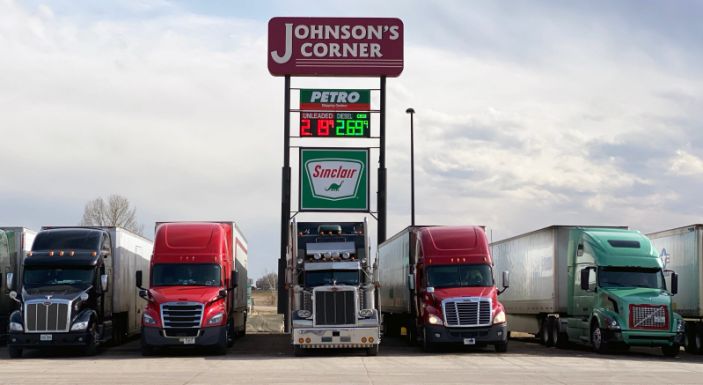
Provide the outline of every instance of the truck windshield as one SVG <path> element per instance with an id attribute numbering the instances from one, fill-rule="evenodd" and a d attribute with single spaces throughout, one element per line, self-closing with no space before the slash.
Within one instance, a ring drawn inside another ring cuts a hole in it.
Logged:
<path id="1" fill-rule="evenodd" d="M 455 265 L 429 266 L 427 269 L 427 285 L 435 288 L 450 287 L 485 287 L 494 285 L 491 268 L 489 265 L 480 264 L 482 265 Z"/>
<path id="2" fill-rule="evenodd" d="M 94 274 L 94 269 L 90 268 L 73 268 L 69 269 L 59 268 L 48 268 L 44 267 L 40 268 L 29 268 L 25 268 L 23 279 L 23 284 L 26 290 L 36 289 L 44 287 L 65 286 L 73 286 L 84 290 L 93 284 Z"/>
<path id="3" fill-rule="evenodd" d="M 33 243 L 32 250 L 36 251 L 43 250 L 61 249 L 86 250 L 96 250 L 99 248 L 101 232 L 97 231 L 92 231 L 78 230 L 74 231 L 68 230 L 55 230 L 51 231 L 40 232 L 36 237 Z"/>
<path id="4" fill-rule="evenodd" d="M 614 267 L 600 267 L 598 274 L 598 285 L 601 287 L 636 287 L 651 288 L 665 290 L 666 286 L 661 269 L 657 268 Z"/>
<path id="5" fill-rule="evenodd" d="M 355 286 L 359 285 L 360 279 L 360 272 L 357 270 L 327 270 L 323 271 L 307 271 L 305 277 L 305 287 L 312 287 L 335 284 L 340 285 L 350 285 Z"/>
<path id="6" fill-rule="evenodd" d="M 152 286 L 221 286 L 220 266 L 215 264 L 158 264 L 153 267 L 152 278 Z"/>

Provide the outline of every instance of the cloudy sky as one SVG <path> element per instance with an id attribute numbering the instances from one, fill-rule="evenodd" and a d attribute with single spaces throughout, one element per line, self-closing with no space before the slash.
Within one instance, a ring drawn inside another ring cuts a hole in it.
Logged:
<path id="1" fill-rule="evenodd" d="M 389 236 L 410 223 L 408 106 L 415 107 L 417 223 L 427 224 L 486 224 L 495 240 L 554 224 L 628 225 L 646 232 L 703 222 L 703 49 L 703 3 L 696 1 L 575 1 L 571 2 L 505 1 L 360 1 L 350 2 L 278 1 L 241 2 L 141 0 L 98 2 L 84 0 L 30 1 L 0 0 L 0 224 L 38 228 L 45 224 L 78 224 L 86 201 L 118 192 L 132 201 L 149 237 L 155 221 L 216 219 L 237 221 L 249 239 L 251 277 L 274 270 L 278 252 L 282 153 L 283 79 L 270 76 L 266 68 L 267 22 L 273 16 L 373 16 L 401 18 L 405 25 L 405 69 L 401 77 L 388 80 L 388 114 Z M 315 85 L 376 87 L 375 81 L 329 79 Z"/>

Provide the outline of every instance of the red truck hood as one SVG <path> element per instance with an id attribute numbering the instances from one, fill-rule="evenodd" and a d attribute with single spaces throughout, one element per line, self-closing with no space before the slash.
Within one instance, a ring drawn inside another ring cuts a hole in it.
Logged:
<path id="1" fill-rule="evenodd" d="M 220 287 L 194 286 L 161 286 L 159 287 L 151 288 L 150 292 L 152 296 L 157 303 L 174 302 L 191 302 L 206 303 L 212 300 L 218 296 L 221 289 Z"/>
<path id="2" fill-rule="evenodd" d="M 459 288 L 436 288 L 434 293 L 434 297 L 439 301 L 449 298 L 464 297 L 489 297 L 495 302 L 497 297 L 496 294 L 496 287 L 461 287 Z"/>

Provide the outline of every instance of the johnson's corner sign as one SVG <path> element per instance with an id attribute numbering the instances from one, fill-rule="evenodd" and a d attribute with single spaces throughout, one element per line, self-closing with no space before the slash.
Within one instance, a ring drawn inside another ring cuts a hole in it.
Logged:
<path id="1" fill-rule="evenodd" d="M 369 153 L 368 149 L 300 148 L 300 154 L 299 211 L 358 211 L 365 212 L 369 211 L 368 198 L 369 185 L 368 170 L 368 163 Z"/>
<path id="2" fill-rule="evenodd" d="M 337 18 L 275 17 L 270 20 L 268 26 L 268 69 L 273 76 L 365 76 L 374 77 L 381 76 L 396 77 L 403 71 L 403 22 L 397 18 Z"/>

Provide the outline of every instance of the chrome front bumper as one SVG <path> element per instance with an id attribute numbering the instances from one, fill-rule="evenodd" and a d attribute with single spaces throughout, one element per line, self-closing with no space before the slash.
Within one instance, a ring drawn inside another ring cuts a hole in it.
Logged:
<path id="1" fill-rule="evenodd" d="M 292 341 L 293 345 L 303 348 L 369 348 L 380 343 L 380 327 L 361 327 L 359 328 L 294 328 L 292 331 Z"/>

